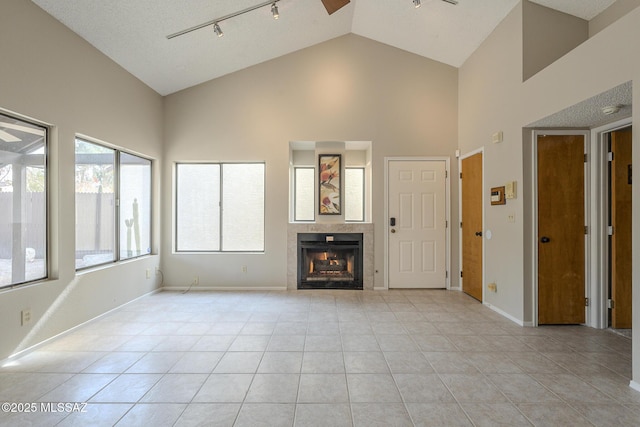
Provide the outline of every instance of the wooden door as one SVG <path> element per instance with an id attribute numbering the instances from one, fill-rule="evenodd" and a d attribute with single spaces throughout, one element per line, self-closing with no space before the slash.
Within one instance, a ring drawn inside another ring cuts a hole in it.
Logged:
<path id="1" fill-rule="evenodd" d="M 632 291 L 631 287 L 632 273 L 632 246 L 631 242 L 632 232 L 631 226 L 632 220 L 632 184 L 631 180 L 632 158 L 632 134 L 631 127 L 611 133 L 611 149 L 613 156 L 611 163 L 611 224 L 613 228 L 613 234 L 611 238 L 611 298 L 613 302 L 611 324 L 612 328 L 631 328 L 632 324 L 631 316 L 632 312 Z"/>
<path id="2" fill-rule="evenodd" d="M 483 242 L 482 238 L 483 216 L 482 206 L 483 194 L 483 153 L 478 153 L 462 160 L 461 170 L 462 216 L 462 277 L 463 291 L 481 302 L 483 298 Z"/>
<path id="3" fill-rule="evenodd" d="M 439 160 L 395 160 L 389 162 L 388 176 L 389 204 L 388 208 L 389 216 L 389 288 L 446 288 L 446 162 Z"/>
<path id="4" fill-rule="evenodd" d="M 584 187 L 585 139 L 583 135 L 546 135 L 537 137 L 538 255 L 538 324 L 581 324 L 585 322 L 585 210 Z"/>

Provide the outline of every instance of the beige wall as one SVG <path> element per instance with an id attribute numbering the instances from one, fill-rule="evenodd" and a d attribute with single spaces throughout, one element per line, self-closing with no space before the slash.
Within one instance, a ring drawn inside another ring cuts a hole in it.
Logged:
<path id="1" fill-rule="evenodd" d="M 522 31 L 523 49 L 522 53 L 523 69 L 523 80 L 526 80 L 589 38 L 589 23 L 582 19 L 524 0 L 522 4 L 523 11 L 522 16 Z"/>
<path id="2" fill-rule="evenodd" d="M 286 238 L 288 211 L 289 141 L 372 141 L 373 165 L 373 219 L 375 226 L 375 287 L 384 287 L 384 156 L 447 156 L 454 158 L 457 139 L 457 72 L 455 68 L 354 35 L 347 35 L 168 96 L 165 101 L 165 128 L 166 159 L 164 167 L 165 194 L 170 194 L 174 162 L 195 160 L 216 161 L 265 161 L 267 166 L 266 199 L 266 250 L 264 254 L 172 254 L 173 215 L 169 198 L 163 203 L 163 268 L 166 272 L 166 286 L 188 286 L 194 275 L 200 276 L 200 287 L 286 287 Z M 457 271 L 457 236 L 454 232 L 454 241 L 452 270 Z M 453 210 L 457 212 L 457 186 L 452 186 Z M 242 265 L 247 265 L 247 273 L 242 272 Z"/>
<path id="3" fill-rule="evenodd" d="M 640 100 L 640 55 L 632 53 L 627 49 L 616 49 L 612 47 L 621 45 L 620 40 L 640 40 L 640 9 L 636 8 L 631 12 L 600 32 L 549 68 L 541 72 L 523 85 L 524 97 L 527 101 L 521 122 L 525 125 L 625 82 L 633 81 L 633 103 L 638 105 Z M 640 328 L 633 327 L 633 379 L 637 387 L 640 383 Z M 640 274 L 635 270 L 633 276 L 633 325 L 640 325 Z M 640 215 L 633 214 L 633 266 L 640 266 Z M 633 140 L 633 162 L 637 164 L 640 160 L 640 133 L 634 131 Z M 640 186 L 633 186 L 633 212 L 640 212 Z M 640 129 L 640 116 L 636 108 L 633 113 L 632 122 L 634 129 Z"/>
<path id="4" fill-rule="evenodd" d="M 498 293 L 485 293 L 485 302 L 515 320 L 527 323 L 532 320 L 531 184 L 526 125 L 627 81 L 635 80 L 633 100 L 640 100 L 640 57 L 624 49 L 612 49 L 623 40 L 640 40 L 640 9 L 634 9 L 522 84 L 523 5 L 519 4 L 459 70 L 355 35 L 344 36 L 169 96 L 164 100 L 31 3 L 20 0 L 6 0 L 0 4 L 0 79 L 0 107 L 53 125 L 51 152 L 51 261 L 54 280 L 0 293 L 0 359 L 131 300 L 157 287 L 156 279 L 145 279 L 145 270 L 158 265 L 158 255 L 76 275 L 74 268 L 74 236 L 73 139 L 77 132 L 121 146 L 157 160 L 154 187 L 154 253 L 162 252 L 166 286 L 187 286 L 194 273 L 200 275 L 201 287 L 284 287 L 286 283 L 286 243 L 289 140 L 369 140 L 373 142 L 375 249 L 376 287 L 384 283 L 383 165 L 385 156 L 451 156 L 458 146 L 463 154 L 483 148 L 485 163 L 485 195 L 491 187 L 517 180 L 519 197 L 502 206 L 485 206 L 485 228 L 493 231 L 493 238 L 485 241 L 485 283 L 497 282 Z M 190 160 L 267 161 L 266 253 L 253 255 L 178 255 L 171 252 L 173 216 L 171 198 L 173 162 Z M 640 328 L 634 328 L 633 349 L 634 381 L 640 384 Z M 640 324 L 640 274 L 633 275 L 634 324 Z M 452 272 L 458 271 L 458 237 L 456 229 L 452 235 Z M 34 319 L 31 326 L 20 327 L 20 309 L 31 307 Z M 457 222 L 458 184 L 452 180 L 452 222 Z M 640 215 L 634 215 L 633 248 L 640 248 Z M 495 131 L 504 131 L 504 142 L 492 145 L 490 138 Z M 640 212 L 640 186 L 634 190 L 633 209 Z M 633 250 L 633 265 L 640 265 L 640 250 Z M 634 113 L 633 126 L 640 130 L 639 113 Z M 640 149 L 634 149 L 634 163 L 640 163 Z M 516 223 L 507 223 L 509 213 L 515 213 Z M 248 265 L 248 274 L 242 275 L 241 265 Z M 639 134 L 634 134 L 634 147 L 638 148 Z M 453 161 L 452 176 L 458 175 Z"/>
<path id="5" fill-rule="evenodd" d="M 459 147 L 463 155 L 478 149 L 484 149 L 484 195 L 489 194 L 490 188 L 504 185 L 510 181 L 517 181 L 519 187 L 522 183 L 522 156 L 521 129 L 519 125 L 519 111 L 522 106 L 521 92 L 522 80 L 522 31 L 521 6 L 517 6 L 459 70 Z M 485 239 L 485 283 L 497 282 L 497 293 L 484 291 L 485 302 L 494 306 L 515 319 L 523 320 L 523 289 L 522 285 L 523 265 L 522 246 L 523 198 L 521 190 L 517 198 L 508 200 L 506 205 L 490 206 L 485 196 L 484 211 L 485 237 L 490 229 L 492 233 L 492 240 Z M 502 130 L 504 138 L 503 142 L 495 144 L 491 142 L 492 134 Z M 515 223 L 508 223 L 507 218 L 510 213 L 515 214 Z"/>
<path id="6" fill-rule="evenodd" d="M 640 5 L 640 0 L 616 0 L 611 6 L 590 21 L 589 22 L 589 37 L 593 36 L 619 19 Z"/>
<path id="7" fill-rule="evenodd" d="M 159 264 L 157 255 L 107 268 L 75 275 L 74 177 L 74 137 L 79 133 L 120 146 L 157 160 L 162 156 L 162 98 L 28 0 L 3 0 L 0 5 L 0 108 L 26 116 L 53 126 L 50 150 L 50 253 L 52 280 L 11 290 L 0 291 L 0 359 L 88 320 L 156 288 L 156 278 L 146 280 L 146 268 L 153 270 Z M 20 326 L 20 311 L 25 308 L 32 309 L 32 323 L 27 326 Z M 155 224 L 159 224 L 159 179 L 154 185 Z M 159 227 L 155 226 L 153 251 L 157 254 L 160 241 Z"/>
<path id="8" fill-rule="evenodd" d="M 523 83 L 513 84 L 521 72 L 512 62 L 521 55 L 513 45 L 521 35 L 522 9 L 521 4 L 506 18 L 480 48 L 460 69 L 460 108 L 459 123 L 460 147 L 465 151 L 485 147 L 485 170 L 486 188 L 513 175 L 500 169 L 517 164 L 515 173 L 523 180 L 518 200 L 513 205 L 518 214 L 525 207 L 524 216 L 516 216 L 515 227 L 506 223 L 501 210 L 494 207 L 485 207 L 487 227 L 494 227 L 493 243 L 487 244 L 485 267 L 487 281 L 492 281 L 497 275 L 498 294 L 484 294 L 490 304 L 524 322 L 533 321 L 533 292 L 531 270 L 533 259 L 532 191 L 529 132 L 525 129 L 527 125 L 628 81 L 633 81 L 633 103 L 640 101 L 640 56 L 625 49 L 614 49 L 623 40 L 640 40 L 640 9 L 635 9 Z M 635 386 L 640 382 L 640 328 L 634 328 L 633 353 L 633 377 Z M 633 215 L 633 266 L 640 264 L 640 215 Z M 634 325 L 640 324 L 640 276 L 635 271 L 633 281 Z M 497 129 L 505 129 L 505 142 L 497 146 L 490 145 L 486 135 Z M 640 133 L 634 132 L 634 163 L 640 161 Z M 640 210 L 640 187 L 633 186 L 633 210 Z M 501 64 L 501 79 L 496 78 L 491 71 L 491 64 Z M 632 120 L 634 128 L 639 129 L 640 115 L 634 111 Z M 505 259 L 505 254 L 511 254 L 511 258 Z M 500 295 L 507 286 L 506 295 Z M 510 209 L 511 201 L 505 206 Z"/>

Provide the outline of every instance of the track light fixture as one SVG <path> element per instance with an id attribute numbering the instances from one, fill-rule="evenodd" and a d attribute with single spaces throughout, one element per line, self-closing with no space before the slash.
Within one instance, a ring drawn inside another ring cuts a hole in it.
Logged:
<path id="1" fill-rule="evenodd" d="M 277 3 L 281 0 L 270 0 L 247 8 L 234 13 L 229 14 L 180 31 L 167 36 L 167 39 L 171 39 L 194 31 L 203 28 L 210 26 L 213 26 L 214 30 L 218 37 L 222 37 L 223 33 L 218 24 L 221 22 L 266 6 L 271 6 L 271 10 L 274 19 L 279 19 L 279 13 Z"/>
<path id="2" fill-rule="evenodd" d="M 412 0 L 415 8 L 417 8 L 421 7 L 421 0 Z M 458 0 L 441 0 L 448 3 L 449 3 L 453 5 L 457 5 L 458 4 Z"/>
<path id="3" fill-rule="evenodd" d="M 224 34 L 217 22 L 215 22 L 213 26 L 214 31 L 215 33 L 218 37 L 222 37 Z"/>

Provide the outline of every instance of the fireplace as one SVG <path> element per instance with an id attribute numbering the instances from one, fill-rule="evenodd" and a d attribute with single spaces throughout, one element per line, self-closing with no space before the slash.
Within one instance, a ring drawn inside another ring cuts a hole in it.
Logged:
<path id="1" fill-rule="evenodd" d="M 362 255 L 363 235 L 359 233 L 298 233 L 298 289 L 363 289 L 363 260 Z"/>

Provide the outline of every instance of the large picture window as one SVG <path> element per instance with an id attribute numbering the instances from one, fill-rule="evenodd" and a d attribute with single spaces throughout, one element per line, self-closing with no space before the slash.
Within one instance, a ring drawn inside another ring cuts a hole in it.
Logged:
<path id="1" fill-rule="evenodd" d="M 211 163 L 201 164 L 184 163 L 176 165 L 176 251 L 206 251 L 239 252 L 246 251 L 259 252 L 264 251 L 264 237 L 265 167 L 264 163 Z"/>
<path id="2" fill-rule="evenodd" d="M 76 268 L 80 269 L 149 254 L 151 250 L 151 161 L 147 159 L 78 138 L 75 143 L 76 164 L 75 169 L 76 207 Z"/>
<path id="3" fill-rule="evenodd" d="M 8 115 L 0 114 L 0 288 L 43 279 L 47 276 L 47 128 Z"/>

